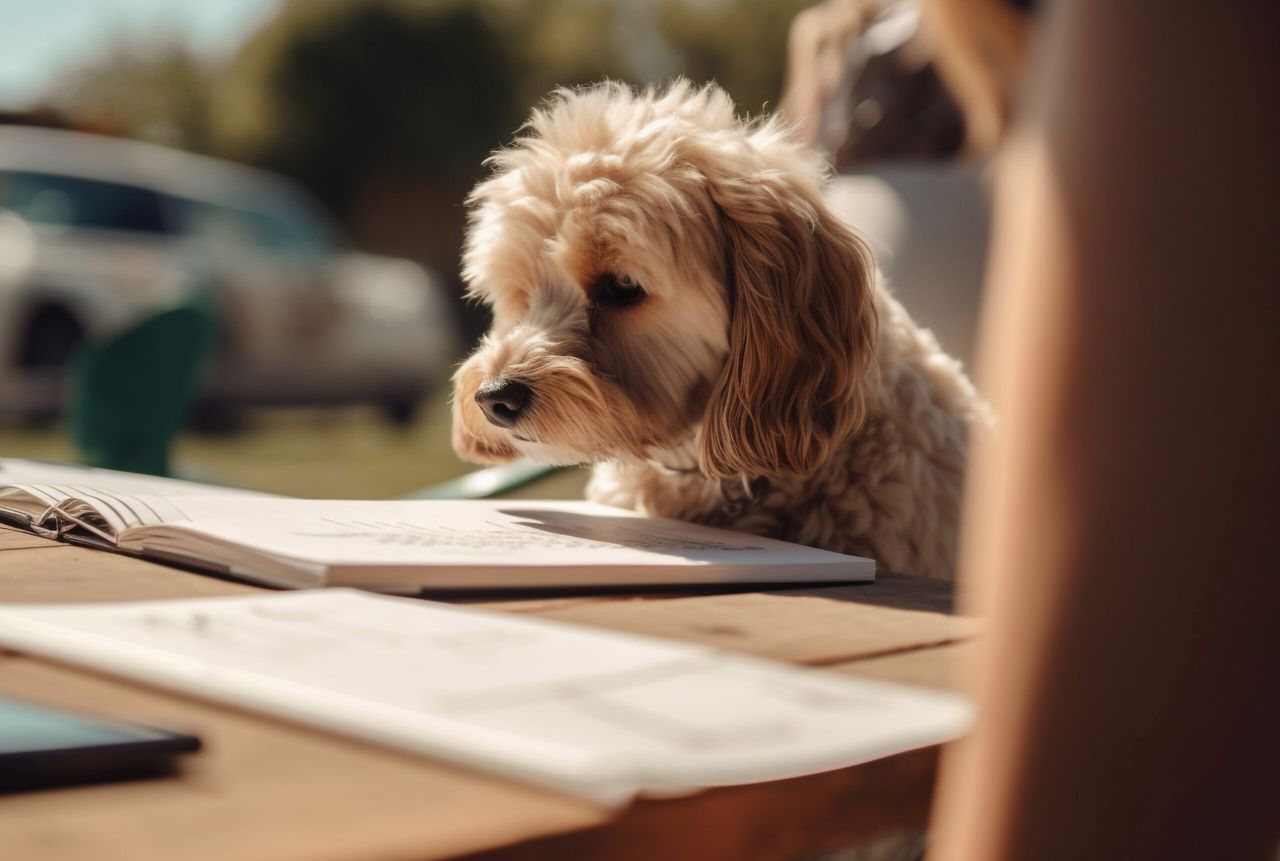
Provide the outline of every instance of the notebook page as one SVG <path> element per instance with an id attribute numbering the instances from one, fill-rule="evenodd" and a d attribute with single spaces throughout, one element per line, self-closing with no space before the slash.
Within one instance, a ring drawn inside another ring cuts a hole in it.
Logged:
<path id="1" fill-rule="evenodd" d="M 257 596 L 71 607 L 18 605 L 0 606 L 0 643 L 245 707 L 617 805 L 642 792 L 661 794 L 702 786 L 776 779 L 842 767 L 957 737 L 970 721 L 969 705 L 955 696 L 810 671 L 676 643 L 491 612 L 344 590 L 322 590 Z"/>

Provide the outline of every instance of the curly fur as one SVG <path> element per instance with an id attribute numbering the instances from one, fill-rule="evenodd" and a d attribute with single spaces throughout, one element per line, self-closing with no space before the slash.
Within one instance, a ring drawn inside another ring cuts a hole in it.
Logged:
<path id="1" fill-rule="evenodd" d="M 614 83 L 557 92 L 531 119 L 514 145 L 493 155 L 494 174 L 473 191 L 463 273 L 471 294 L 493 309 L 493 328 L 455 376 L 454 447 L 463 459 L 492 463 L 523 455 L 546 463 L 596 463 L 588 495 L 597 501 L 877 558 L 882 568 L 943 578 L 952 576 L 968 427 L 985 409 L 958 364 L 941 351 L 931 333 L 918 327 L 881 284 L 865 246 L 821 201 L 827 168 L 817 155 L 797 144 L 779 119 L 740 120 L 724 91 L 681 81 L 664 91 L 636 92 Z M 491 425 L 475 400 L 480 386 L 502 378 L 526 383 L 533 396 L 512 429 Z M 602 301 L 592 286 L 603 275 L 627 276 L 645 287 L 644 299 L 623 306 Z"/>

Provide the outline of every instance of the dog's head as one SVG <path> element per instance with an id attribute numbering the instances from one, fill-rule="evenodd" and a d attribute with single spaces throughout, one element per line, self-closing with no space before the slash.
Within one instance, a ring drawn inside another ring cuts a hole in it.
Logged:
<path id="1" fill-rule="evenodd" d="M 703 473 L 720 478 L 810 473 L 857 427 L 864 413 L 864 387 L 876 336 L 871 263 L 864 245 L 826 210 L 819 196 L 827 169 L 817 156 L 794 142 L 778 120 L 742 121 L 723 90 L 678 82 L 665 91 L 636 93 L 616 83 L 557 93 L 534 115 L 514 145 L 493 155 L 494 174 L 474 190 L 463 262 L 469 292 L 492 307 L 494 326 L 455 376 L 454 447 L 463 459 L 495 463 L 520 455 L 559 464 L 623 460 L 670 460 L 670 452 L 693 452 Z"/>

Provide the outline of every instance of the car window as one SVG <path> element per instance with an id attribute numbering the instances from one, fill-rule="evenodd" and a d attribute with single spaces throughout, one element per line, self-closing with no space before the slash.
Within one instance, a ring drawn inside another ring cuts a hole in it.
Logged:
<path id="1" fill-rule="evenodd" d="M 0 207 L 14 211 L 29 221 L 58 226 L 164 234 L 167 230 L 159 195 L 151 190 L 131 185 L 57 174 L 15 171 L 0 173 Z"/>
<path id="2" fill-rule="evenodd" d="M 300 206 L 294 207 L 284 200 L 255 201 L 256 207 L 239 207 L 185 199 L 177 199 L 184 233 L 197 240 L 223 246 L 234 245 L 290 255 L 313 256 L 325 253 L 332 243 L 327 231 Z"/>

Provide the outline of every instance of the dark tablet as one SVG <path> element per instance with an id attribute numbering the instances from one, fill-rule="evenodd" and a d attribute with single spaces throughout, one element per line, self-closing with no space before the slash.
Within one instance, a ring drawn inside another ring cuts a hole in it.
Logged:
<path id="1" fill-rule="evenodd" d="M 0 697 L 0 793 L 62 785 L 119 780 L 162 775 L 172 771 L 178 754 L 199 750 L 201 741 L 195 736 L 129 723 L 70 713 L 61 709 Z"/>

